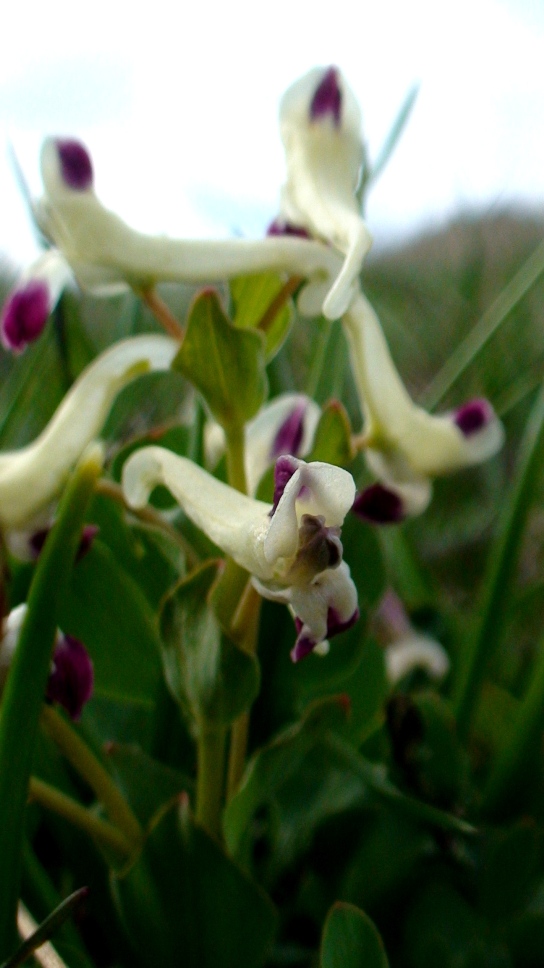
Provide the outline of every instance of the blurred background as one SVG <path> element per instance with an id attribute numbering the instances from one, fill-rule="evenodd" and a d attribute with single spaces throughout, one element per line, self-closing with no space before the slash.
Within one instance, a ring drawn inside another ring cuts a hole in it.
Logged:
<path id="1" fill-rule="evenodd" d="M 283 0 L 257 7 L 245 0 L 230 3 L 172 4 L 162 0 L 141 7 L 104 0 L 76 7 L 65 0 L 8 5 L 4 13 L 4 39 L 0 69 L 0 249 L 14 262 L 25 262 L 37 249 L 9 160 L 8 144 L 12 144 L 33 193 L 40 194 L 39 149 L 44 134 L 75 135 L 87 142 L 94 160 L 98 195 L 138 229 L 179 235 L 259 235 L 274 215 L 283 174 L 283 155 L 277 127 L 278 102 L 286 87 L 313 65 L 340 65 L 360 101 L 370 159 L 376 158 L 407 94 L 417 84 L 420 90 L 410 121 L 389 165 L 369 196 L 368 217 L 378 251 L 392 242 L 406 241 L 424 229 L 438 229 L 459 212 L 495 213 L 516 205 L 540 215 L 544 197 L 544 71 L 544 6 L 540 0 L 465 0 L 441 5 L 429 0 L 375 4 L 342 0 L 324 4 Z"/>

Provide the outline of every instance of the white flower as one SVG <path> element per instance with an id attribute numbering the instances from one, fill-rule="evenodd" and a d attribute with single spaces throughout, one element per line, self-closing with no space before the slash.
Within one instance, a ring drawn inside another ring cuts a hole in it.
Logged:
<path id="1" fill-rule="evenodd" d="M 280 107 L 280 128 L 286 154 L 287 180 L 282 192 L 279 215 L 287 225 L 306 230 L 310 235 L 329 243 L 345 257 L 342 270 L 324 301 L 323 314 L 333 320 L 342 315 L 349 303 L 365 257 L 373 241 L 361 214 L 356 194 L 363 158 L 360 111 L 356 99 L 338 70 L 332 67 L 327 70 L 315 68 L 291 86 L 283 97 Z"/>
<path id="2" fill-rule="evenodd" d="M 101 204 L 94 191 L 91 160 L 85 148 L 73 140 L 48 139 L 43 145 L 41 163 L 45 194 L 35 206 L 35 216 L 42 231 L 60 250 L 68 262 L 82 287 L 100 294 L 115 292 L 128 285 L 138 289 L 147 289 L 163 281 L 198 283 L 209 283 L 240 275 L 275 269 L 310 280 L 303 291 L 305 307 L 314 313 L 319 311 L 322 300 L 340 269 L 341 262 L 333 251 L 318 242 L 294 238 L 268 238 L 255 241 L 239 239 L 214 241 L 198 240 L 192 241 L 145 235 L 133 229 Z"/>
<path id="3" fill-rule="evenodd" d="M 254 495 L 266 470 L 272 466 L 278 457 L 287 454 L 297 457 L 304 457 L 310 450 L 321 413 L 319 406 L 310 398 L 303 394 L 287 393 L 280 395 L 264 406 L 254 418 L 245 425 L 245 448 L 244 452 L 245 470 L 248 493 Z M 213 421 L 207 421 L 205 428 L 206 465 L 213 469 L 225 451 L 225 434 L 220 425 Z"/>
<path id="4" fill-rule="evenodd" d="M 51 501 L 58 496 L 71 470 L 89 443 L 98 436 L 112 404 L 120 389 L 135 377 L 150 369 L 168 369 L 177 349 L 177 343 L 168 337 L 150 335 L 137 337 L 117 343 L 101 355 L 86 368 L 68 392 L 47 426 L 34 442 L 18 450 L 0 454 L 0 527 L 4 529 L 23 529 L 38 520 Z"/>
<path id="5" fill-rule="evenodd" d="M 191 521 L 226 554 L 251 574 L 254 585 L 263 596 L 290 604 L 297 621 L 298 639 L 291 656 L 297 661 L 328 637 L 353 623 L 357 616 L 357 596 L 346 565 L 342 563 L 340 527 L 353 502 L 355 487 L 351 475 L 338 467 L 318 462 L 307 464 L 292 457 L 280 457 L 276 464 L 274 506 L 246 496 L 216 479 L 189 460 L 159 447 L 145 447 L 131 456 L 123 468 L 123 486 L 127 502 L 135 507 L 143 507 L 156 484 L 163 484 L 169 489 Z"/>
<path id="6" fill-rule="evenodd" d="M 70 282 L 72 275 L 69 265 L 59 251 L 53 249 L 47 251 L 26 270 L 4 304 L 0 321 L 0 339 L 5 348 L 17 353 L 22 351 L 27 344 L 37 339 L 41 333 L 63 290 Z"/>
<path id="7" fill-rule="evenodd" d="M 387 499 L 389 494 L 398 495 L 401 504 L 390 520 L 423 511 L 431 498 L 431 479 L 483 461 L 496 454 L 504 439 L 503 429 L 490 404 L 484 400 L 473 400 L 451 413 L 436 416 L 428 413 L 412 401 L 395 368 L 377 317 L 366 297 L 360 291 L 342 320 L 350 348 L 351 363 L 364 415 L 365 456 L 370 468 L 385 486 L 384 493 L 374 491 L 374 500 Z M 357 501 L 354 510 L 364 511 Z"/>

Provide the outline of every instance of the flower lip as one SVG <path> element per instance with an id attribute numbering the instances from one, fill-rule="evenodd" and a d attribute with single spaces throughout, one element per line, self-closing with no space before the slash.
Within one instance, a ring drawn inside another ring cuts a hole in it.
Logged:
<path id="1" fill-rule="evenodd" d="M 92 661 L 84 645 L 77 639 L 69 635 L 63 635 L 58 639 L 53 656 L 52 668 L 49 678 L 46 696 L 49 701 L 58 703 L 65 709 L 72 719 L 76 720 L 80 718 L 84 705 L 88 702 L 92 695 L 94 683 L 94 673 Z"/>
<path id="2" fill-rule="evenodd" d="M 396 492 L 379 483 L 375 483 L 364 490 L 357 496 L 352 509 L 357 516 L 366 521 L 375 524 L 392 524 L 401 522 L 405 516 L 405 511 L 402 499 Z"/>
<path id="3" fill-rule="evenodd" d="M 327 640 L 351 628 L 358 620 L 360 616 L 360 611 L 358 607 L 348 619 L 343 621 L 342 620 L 337 610 L 332 606 L 330 606 L 327 615 Z"/>
<path id="4" fill-rule="evenodd" d="M 304 420 L 307 408 L 305 403 L 301 402 L 296 406 L 279 427 L 273 441 L 271 449 L 271 459 L 273 460 L 283 455 L 287 455 L 298 456 L 302 442 L 304 431 Z"/>
<path id="5" fill-rule="evenodd" d="M 335 127 L 339 127 L 341 121 L 342 99 L 342 92 L 338 82 L 338 70 L 334 67 L 330 67 L 325 73 L 314 94 L 310 106 L 310 117 L 311 121 L 318 121 L 326 117 L 330 116 L 333 120 Z"/>
<path id="6" fill-rule="evenodd" d="M 299 584 L 310 581 L 314 577 L 329 568 L 337 568 L 342 560 L 343 549 L 340 539 L 341 531 L 339 527 L 326 527 L 324 517 L 307 514 L 303 514 L 298 536 L 298 547 L 295 558 L 286 576 L 285 580 L 290 584 Z"/>
<path id="7" fill-rule="evenodd" d="M 40 336 L 44 328 L 50 313 L 50 294 L 46 281 L 38 279 L 30 279 L 24 286 L 14 290 L 4 306 L 0 322 L 0 338 L 4 347 L 15 352 L 22 352 L 28 343 L 32 342 Z"/>
<path id="8" fill-rule="evenodd" d="M 492 418 L 492 411 L 489 402 L 481 397 L 468 402 L 456 410 L 454 416 L 454 421 L 465 437 L 469 437 L 484 428 Z"/>
<path id="9" fill-rule="evenodd" d="M 86 191 L 92 187 L 93 181 L 93 172 L 91 158 L 86 148 L 78 140 L 68 139 L 56 139 L 55 144 L 57 151 L 63 180 L 68 187 L 78 191 Z"/>
<path id="10" fill-rule="evenodd" d="M 100 530 L 99 526 L 91 524 L 84 526 L 81 536 L 75 559 L 76 563 L 82 560 L 90 550 L 95 539 Z M 28 541 L 30 552 L 33 560 L 37 560 L 41 554 L 47 538 L 51 530 L 51 526 L 40 529 L 32 533 Z"/>

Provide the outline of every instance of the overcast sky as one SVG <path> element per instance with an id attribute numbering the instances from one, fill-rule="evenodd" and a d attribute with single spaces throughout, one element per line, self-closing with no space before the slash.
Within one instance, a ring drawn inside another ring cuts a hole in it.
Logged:
<path id="1" fill-rule="evenodd" d="M 312 66 L 335 64 L 342 69 L 360 101 L 370 156 L 375 157 L 409 89 L 417 82 L 421 89 L 409 124 L 391 162 L 369 199 L 367 218 L 378 245 L 436 223 L 467 207 L 494 208 L 519 200 L 544 210 L 544 8 L 543 0 L 458 0 L 440 5 L 434 0 L 390 0 L 377 4 L 362 0 L 336 0 L 328 5 L 284 0 L 259 6 L 249 2 L 174 4 L 160 0 L 144 6 L 96 0 L 86 8 L 63 0 L 10 5 L 2 13 L 4 40 L 0 62 L 0 250 L 23 262 L 34 253 L 33 235 L 8 162 L 7 143 L 12 142 L 34 193 L 40 194 L 38 155 L 43 135 L 76 135 L 92 150 L 98 196 L 137 228 L 187 237 L 230 234 L 259 235 L 274 213 L 283 174 L 283 155 L 277 127 L 277 104 L 286 87 Z"/>

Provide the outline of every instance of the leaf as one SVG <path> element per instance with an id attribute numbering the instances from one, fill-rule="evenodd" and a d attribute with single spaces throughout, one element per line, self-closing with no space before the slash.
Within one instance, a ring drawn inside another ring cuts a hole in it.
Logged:
<path id="1" fill-rule="evenodd" d="M 164 603 L 161 616 L 161 628 L 166 676 L 170 690 L 194 725 L 224 726 L 229 724 L 252 703 L 258 692 L 259 684 L 259 670 L 257 660 L 234 645 L 224 634 L 209 602 L 208 597 L 218 576 L 220 567 L 217 562 L 211 561 L 195 571 L 175 587 Z"/>
<path id="2" fill-rule="evenodd" d="M 374 924 L 366 914 L 352 904 L 337 902 L 330 910 L 325 923 L 321 946 L 320 963 L 321 968 L 372 968 L 388 968 L 389 964 L 381 938 Z"/>
<path id="3" fill-rule="evenodd" d="M 264 352 L 264 337 L 256 331 L 235 328 L 225 314 L 215 291 L 207 290 L 194 301 L 189 317 L 185 339 L 172 365 L 173 369 L 183 374 L 200 391 L 216 419 L 227 431 L 231 428 L 242 426 L 257 413 L 266 395 L 267 389 Z"/>
<path id="4" fill-rule="evenodd" d="M 97 539 L 90 552 L 73 570 L 68 590 L 60 605 L 59 624 L 63 630 L 84 642 L 93 660 L 95 676 L 95 695 L 151 705 L 154 701 L 161 673 L 160 660 L 160 642 L 154 616 L 140 588 L 118 564 L 113 553 Z"/>
<path id="5" fill-rule="evenodd" d="M 192 792 L 193 781 L 179 772 L 152 758 L 135 745 L 112 743 L 107 746 L 106 753 L 108 761 L 111 766 L 118 785 L 140 822 L 146 827 L 153 818 L 167 803 L 171 803 L 174 797 L 184 792 Z"/>
<path id="6" fill-rule="evenodd" d="M 276 915 L 271 902 L 261 889 L 244 874 L 205 831 L 191 819 L 185 798 L 181 799 L 157 821 L 139 858 L 124 877 L 112 877 L 113 893 L 128 935 L 141 965 L 167 968 L 237 968 L 260 968 L 264 963 L 275 933 Z"/>
<path id="7" fill-rule="evenodd" d="M 226 842 L 230 852 L 234 855 L 240 854 L 249 833 L 251 821 L 259 807 L 273 800 L 283 785 L 294 777 L 298 780 L 305 759 L 321 737 L 333 723 L 345 722 L 346 709 L 339 697 L 328 697 L 311 704 L 308 708 L 302 721 L 286 729 L 266 746 L 257 751 L 248 764 L 241 786 L 227 806 L 224 815 L 224 829 Z"/>
<path id="8" fill-rule="evenodd" d="M 484 841 L 482 862 L 480 866 L 479 883 L 481 904 L 484 912 L 490 921 L 501 924 L 515 914 L 522 914 L 533 888 L 541 857 L 542 841 L 535 823 L 527 820 L 519 822 L 507 829 L 490 831 Z"/>
<path id="9" fill-rule="evenodd" d="M 67 919 L 71 917 L 88 894 L 88 888 L 83 887 L 71 894 L 48 916 L 24 942 L 13 955 L 0 968 L 20 968 L 34 952 L 52 938 L 63 925 Z"/>
<path id="10" fill-rule="evenodd" d="M 234 278 L 229 285 L 234 306 L 233 324 L 238 328 L 256 328 L 272 305 L 274 300 L 284 287 L 284 283 L 278 275 L 272 272 Z M 293 312 L 291 300 L 286 300 L 265 330 L 265 351 L 267 362 L 279 351 L 288 334 L 292 324 Z"/>
<path id="11" fill-rule="evenodd" d="M 309 455 L 305 458 L 308 462 L 313 461 L 321 461 L 344 467 L 350 463 L 354 456 L 354 452 L 351 443 L 351 427 L 347 413 L 342 403 L 335 400 L 328 403 L 324 408 L 315 433 L 312 449 Z"/>

